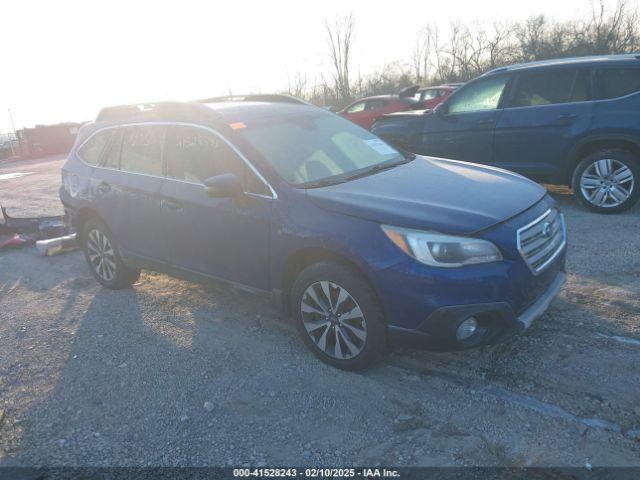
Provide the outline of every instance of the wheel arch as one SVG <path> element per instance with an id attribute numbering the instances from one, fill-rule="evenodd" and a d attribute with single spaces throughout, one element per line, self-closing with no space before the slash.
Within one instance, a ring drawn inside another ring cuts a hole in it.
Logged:
<path id="1" fill-rule="evenodd" d="M 105 224 L 104 220 L 98 212 L 94 209 L 90 207 L 83 207 L 78 210 L 74 216 L 74 220 L 73 223 L 77 233 L 76 233 L 78 240 L 80 244 L 84 241 L 83 234 L 84 226 L 87 221 L 91 219 L 95 219 Z"/>
<path id="2" fill-rule="evenodd" d="M 630 136 L 624 135 L 603 135 L 605 134 L 584 138 L 571 149 L 569 156 L 569 160 L 563 176 L 562 181 L 568 185 L 570 185 L 575 168 L 582 159 L 591 154 L 603 149 L 619 148 L 631 151 L 635 155 L 640 159 L 640 140 Z"/>
<path id="3" fill-rule="evenodd" d="M 285 260 L 280 280 L 281 296 L 282 308 L 286 315 L 290 316 L 290 292 L 297 277 L 304 269 L 310 265 L 324 261 L 334 262 L 349 267 L 362 276 L 363 280 L 367 282 L 373 287 L 364 268 L 355 261 L 342 254 L 330 249 L 323 247 L 307 247 L 299 250 L 292 254 Z"/>

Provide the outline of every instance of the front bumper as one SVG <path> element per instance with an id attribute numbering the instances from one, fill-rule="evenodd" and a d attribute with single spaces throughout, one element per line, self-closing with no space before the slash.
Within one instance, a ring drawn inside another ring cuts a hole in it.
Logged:
<path id="1" fill-rule="evenodd" d="M 566 275 L 564 271 L 558 271 L 555 277 L 546 290 L 531 304 L 516 314 L 508 302 L 498 302 L 442 307 L 434 311 L 415 329 L 410 329 L 389 325 L 388 330 L 389 339 L 392 343 L 433 350 L 458 350 L 496 343 L 510 336 L 521 332 L 530 327 L 533 322 L 545 313 L 553 300 L 559 293 L 566 280 Z M 457 341 L 455 334 L 458 325 L 471 316 L 477 318 L 486 327 L 484 335 L 475 341 L 465 343 Z"/>
<path id="2" fill-rule="evenodd" d="M 547 291 L 540 297 L 529 307 L 519 315 L 518 314 L 517 320 L 520 325 L 522 330 L 529 328 L 533 322 L 544 314 L 553 300 L 559 293 L 566 280 L 566 276 L 565 272 L 559 272 Z"/>

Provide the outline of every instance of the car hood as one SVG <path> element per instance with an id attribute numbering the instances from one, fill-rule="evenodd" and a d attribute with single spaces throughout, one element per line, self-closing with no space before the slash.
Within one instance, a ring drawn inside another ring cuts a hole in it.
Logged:
<path id="1" fill-rule="evenodd" d="M 307 194 L 314 203 L 324 209 L 386 224 L 419 229 L 432 229 L 447 233 L 468 234 L 479 231 L 506 220 L 524 211 L 539 201 L 546 193 L 545 189 L 524 177 L 501 169 L 457 161 L 418 156 L 415 160 L 400 166 L 340 184 L 307 190 Z"/>

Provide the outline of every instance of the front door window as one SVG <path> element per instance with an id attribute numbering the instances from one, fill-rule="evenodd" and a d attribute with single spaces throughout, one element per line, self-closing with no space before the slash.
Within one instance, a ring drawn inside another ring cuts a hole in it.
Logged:
<path id="1" fill-rule="evenodd" d="M 503 92 L 507 82 L 507 75 L 491 77 L 478 81 L 461 90 L 455 95 L 451 99 L 448 103 L 447 109 L 447 113 L 452 114 L 491 110 L 497 109 Z"/>

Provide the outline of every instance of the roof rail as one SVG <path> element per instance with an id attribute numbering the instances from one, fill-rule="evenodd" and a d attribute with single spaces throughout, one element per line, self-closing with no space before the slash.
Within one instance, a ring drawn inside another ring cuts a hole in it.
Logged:
<path id="1" fill-rule="evenodd" d="M 307 102 L 286 94 L 249 94 L 245 95 L 234 95 L 214 97 L 197 100 L 195 102 L 202 103 L 236 102 L 265 102 L 282 103 L 307 104 Z"/>
<path id="2" fill-rule="evenodd" d="M 148 119 L 161 119 L 167 116 L 185 115 L 189 113 L 193 114 L 194 106 L 188 103 L 182 102 L 168 102 L 147 103 L 126 105 L 107 107 L 101 109 L 95 121 L 111 121 L 141 118 Z"/>

